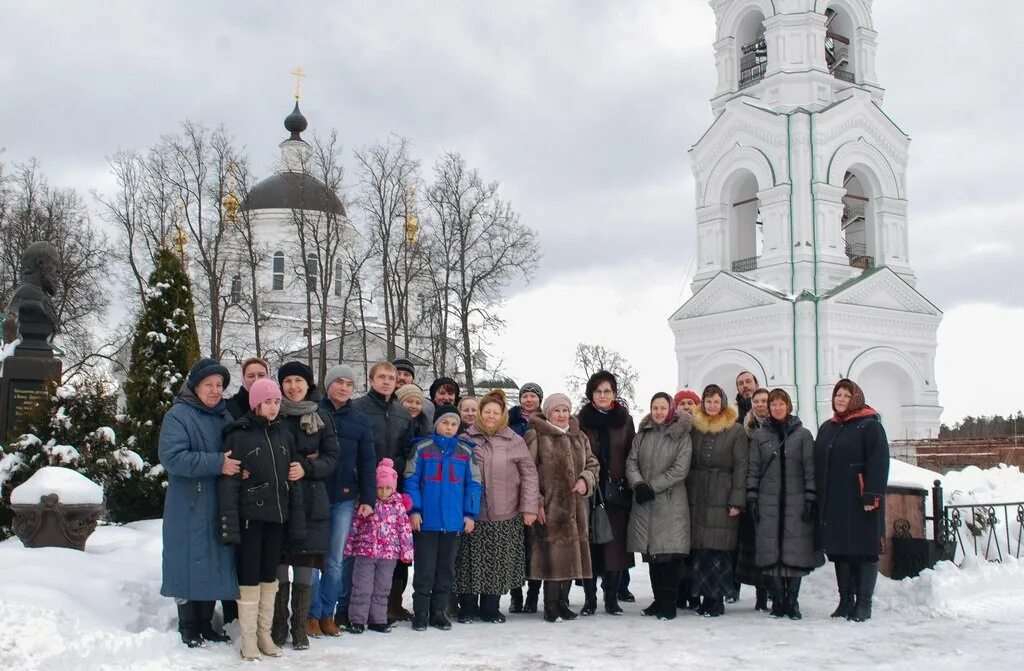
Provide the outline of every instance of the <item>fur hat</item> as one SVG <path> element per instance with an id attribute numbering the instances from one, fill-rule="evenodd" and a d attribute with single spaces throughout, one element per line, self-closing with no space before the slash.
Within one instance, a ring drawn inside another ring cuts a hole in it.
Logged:
<path id="1" fill-rule="evenodd" d="M 227 388 L 230 382 L 230 373 L 218 360 L 211 358 L 203 358 L 194 363 L 189 372 L 187 379 L 187 386 L 194 392 L 196 388 L 203 379 L 212 375 L 220 375 L 223 380 L 223 387 Z"/>
<path id="2" fill-rule="evenodd" d="M 264 401 L 268 400 L 281 398 L 281 392 L 280 388 L 276 382 L 269 378 L 262 378 L 254 383 L 249 391 L 249 403 L 250 409 L 255 411 Z"/>
<path id="3" fill-rule="evenodd" d="M 570 399 L 567 395 L 560 393 L 555 393 L 544 399 L 542 406 L 543 414 L 547 417 L 549 417 L 551 412 L 557 407 L 563 406 L 569 409 L 570 413 L 572 408 L 572 403 Z"/>
<path id="4" fill-rule="evenodd" d="M 396 398 L 399 403 L 408 398 L 417 397 L 422 401 L 424 397 L 421 389 L 416 384 L 407 384 L 399 388 L 395 393 Z"/>
<path id="5" fill-rule="evenodd" d="M 377 487 L 389 487 L 394 490 L 397 486 L 398 475 L 396 471 L 393 467 L 394 463 L 390 458 L 383 458 L 378 465 L 376 469 L 376 483 Z"/>
<path id="6" fill-rule="evenodd" d="M 353 369 L 349 366 L 343 364 L 339 364 L 330 368 L 327 372 L 324 379 L 324 388 L 329 389 L 333 382 L 341 378 L 352 380 L 354 384 L 356 381 L 356 375 Z"/>
<path id="7" fill-rule="evenodd" d="M 316 387 L 312 369 L 307 365 L 298 361 L 291 361 L 282 365 L 279 369 L 277 375 L 278 383 L 283 384 L 284 379 L 289 376 L 298 376 L 303 378 L 306 382 L 310 390 Z"/>

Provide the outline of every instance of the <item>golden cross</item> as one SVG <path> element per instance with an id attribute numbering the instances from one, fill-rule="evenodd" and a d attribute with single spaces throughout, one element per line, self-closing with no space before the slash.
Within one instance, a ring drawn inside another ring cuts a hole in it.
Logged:
<path id="1" fill-rule="evenodd" d="M 306 74 L 301 67 L 297 67 L 290 72 L 296 79 L 294 96 L 297 102 L 300 98 L 301 90 L 301 78 L 306 76 Z"/>
<path id="2" fill-rule="evenodd" d="M 179 224 L 177 227 L 177 233 L 173 240 L 176 248 L 181 259 L 184 260 L 185 254 L 184 247 L 188 240 L 188 238 Z"/>

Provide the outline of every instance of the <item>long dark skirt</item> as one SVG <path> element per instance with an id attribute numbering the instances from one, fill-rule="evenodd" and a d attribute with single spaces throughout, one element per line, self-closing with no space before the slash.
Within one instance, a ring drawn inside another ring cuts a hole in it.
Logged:
<path id="1" fill-rule="evenodd" d="M 478 522 L 473 532 L 463 536 L 456 561 L 453 593 L 484 594 L 503 594 L 513 588 L 522 587 L 526 580 L 525 560 L 524 526 L 521 516 L 502 522 Z"/>
<path id="2" fill-rule="evenodd" d="M 693 575 L 691 583 L 691 595 L 696 596 L 702 596 L 715 599 L 722 598 L 733 593 L 733 569 L 731 551 L 707 550 L 702 549 L 693 551 Z"/>

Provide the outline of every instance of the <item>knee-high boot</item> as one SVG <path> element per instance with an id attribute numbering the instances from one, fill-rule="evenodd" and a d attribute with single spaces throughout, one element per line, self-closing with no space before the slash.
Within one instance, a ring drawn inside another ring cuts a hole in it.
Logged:
<path id="1" fill-rule="evenodd" d="M 784 579 L 786 580 L 786 587 L 787 601 L 785 615 L 792 620 L 798 620 L 802 619 L 802 615 L 799 606 L 798 600 L 802 577 L 789 577 Z"/>
<path id="2" fill-rule="evenodd" d="M 290 591 L 291 583 L 287 581 L 283 582 L 279 582 L 279 587 L 275 596 L 273 621 L 271 631 L 271 636 L 274 643 L 278 646 L 282 646 L 286 642 L 288 635 L 288 626 Z"/>
<path id="3" fill-rule="evenodd" d="M 621 571 L 610 571 L 605 573 L 603 582 L 604 604 L 606 613 L 613 615 L 621 615 L 623 610 L 618 603 L 618 591 L 621 574 Z"/>
<path id="4" fill-rule="evenodd" d="M 584 601 L 584 605 L 580 612 L 580 616 L 591 616 L 595 614 L 597 606 L 597 596 L 596 598 L 597 589 L 596 578 L 592 577 L 590 578 L 582 579 L 585 597 Z"/>
<path id="5" fill-rule="evenodd" d="M 856 592 L 854 568 L 852 563 L 844 561 L 835 561 L 835 567 L 836 577 L 839 596 L 839 603 L 837 607 L 831 615 L 834 618 L 849 618 L 853 611 L 856 601 L 855 592 Z"/>
<path id="6" fill-rule="evenodd" d="M 771 607 L 770 616 L 774 618 L 780 618 L 786 615 L 787 598 L 786 595 L 786 579 L 781 577 L 771 577 L 772 595 L 773 602 Z"/>
<path id="7" fill-rule="evenodd" d="M 543 586 L 543 606 L 544 620 L 548 622 L 554 622 L 558 621 L 559 617 L 560 582 L 554 581 L 544 581 Z"/>
<path id="8" fill-rule="evenodd" d="M 524 613 L 536 613 L 537 609 L 539 593 L 541 588 L 541 580 L 529 580 L 525 600 L 523 604 L 522 611 Z"/>
<path id="9" fill-rule="evenodd" d="M 878 562 L 865 562 L 859 564 L 856 583 L 856 603 L 849 618 L 853 622 L 864 622 L 872 617 L 872 600 L 878 574 Z"/>

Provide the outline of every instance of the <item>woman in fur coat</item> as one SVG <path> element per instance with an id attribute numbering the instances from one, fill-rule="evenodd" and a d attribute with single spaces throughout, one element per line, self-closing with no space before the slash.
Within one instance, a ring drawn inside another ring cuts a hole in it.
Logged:
<path id="1" fill-rule="evenodd" d="M 599 463 L 592 453 L 586 435 L 581 432 L 576 418 L 571 416 L 571 402 L 568 396 L 556 392 L 543 401 L 542 413 L 531 414 L 525 438 L 538 470 L 541 501 L 537 521 L 533 528 L 533 541 L 529 575 L 531 581 L 544 581 L 544 619 L 550 622 L 575 619 L 578 614 L 569 609 L 568 596 L 573 580 L 592 578 L 592 570 L 589 539 L 589 499 L 597 483 Z"/>
<path id="2" fill-rule="evenodd" d="M 693 594 L 702 598 L 698 613 L 710 617 L 724 615 L 724 598 L 733 588 L 733 553 L 737 544 L 740 515 L 745 504 L 745 493 L 748 462 L 748 441 L 744 428 L 736 422 L 737 410 L 727 404 L 725 391 L 717 385 L 708 385 L 703 391 L 701 403 L 694 411 L 691 435 L 693 458 L 687 485 L 691 515 L 691 532 L 694 572 L 691 588 Z"/>
<path id="3" fill-rule="evenodd" d="M 632 552 L 640 552 L 649 565 L 651 583 L 654 594 L 654 603 L 643 611 L 644 616 L 656 616 L 660 619 L 675 619 L 679 578 L 683 558 L 690 553 L 690 519 L 685 480 L 691 465 L 691 416 L 685 411 L 676 416 L 671 397 L 662 391 L 652 398 L 648 415 L 641 420 L 640 427 L 627 460 L 626 475 L 634 494 L 635 503 L 631 512 L 627 547 Z"/>

